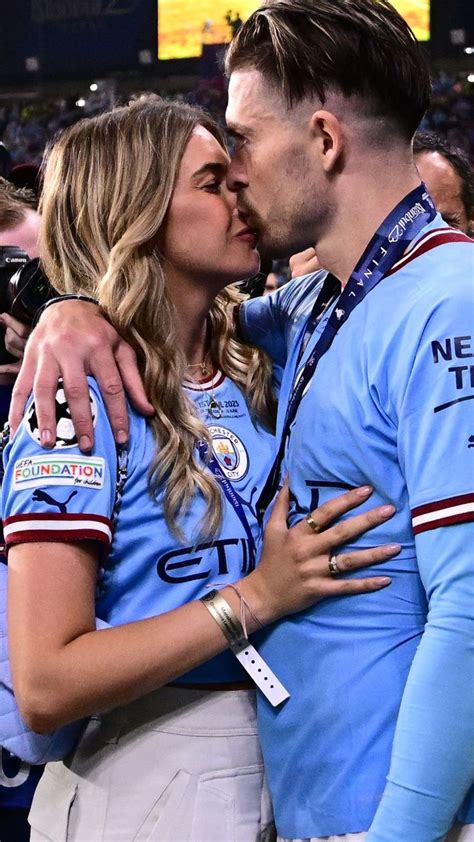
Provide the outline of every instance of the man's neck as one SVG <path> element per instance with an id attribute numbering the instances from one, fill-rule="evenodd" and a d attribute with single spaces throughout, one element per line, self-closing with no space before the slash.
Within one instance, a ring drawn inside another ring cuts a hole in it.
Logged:
<path id="1" fill-rule="evenodd" d="M 340 201 L 329 229 L 319 239 L 316 244 L 316 249 L 321 265 L 339 279 L 344 287 L 369 242 L 386 217 L 403 198 L 420 184 L 419 177 L 414 167 L 407 170 L 404 177 L 394 179 L 354 177 L 349 190 L 345 190 L 343 201 Z"/>

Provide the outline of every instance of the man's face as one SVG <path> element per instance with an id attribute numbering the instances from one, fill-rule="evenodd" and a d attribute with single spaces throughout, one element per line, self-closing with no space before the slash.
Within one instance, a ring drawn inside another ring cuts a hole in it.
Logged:
<path id="1" fill-rule="evenodd" d="M 0 246 L 16 246 L 24 251 L 31 259 L 38 256 L 38 242 L 40 222 L 40 215 L 34 209 L 25 208 L 25 218 L 14 226 L 0 231 Z"/>
<path id="2" fill-rule="evenodd" d="M 300 250 L 314 243 L 316 217 L 322 210 L 323 191 L 317 188 L 317 169 L 311 161 L 311 136 L 309 121 L 312 111 L 310 104 L 298 106 L 288 113 L 286 105 L 277 91 L 265 82 L 260 71 L 249 69 L 231 73 L 229 88 L 229 102 L 226 114 L 226 119 L 230 133 L 235 139 L 235 148 L 230 166 L 228 180 L 229 188 L 238 193 L 238 205 L 249 225 L 257 231 L 261 251 L 276 257 Z"/>
<path id="3" fill-rule="evenodd" d="M 461 178 L 448 160 L 438 152 L 423 151 L 415 155 L 415 162 L 421 178 L 425 184 L 434 202 L 437 209 L 448 224 L 469 234 L 470 221 L 467 217 L 462 198 L 462 185 Z"/>

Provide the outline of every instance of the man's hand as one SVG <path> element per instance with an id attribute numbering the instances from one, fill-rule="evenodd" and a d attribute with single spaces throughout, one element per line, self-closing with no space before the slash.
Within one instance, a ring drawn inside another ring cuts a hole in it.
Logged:
<path id="1" fill-rule="evenodd" d="M 5 339 L 4 339 L 6 350 L 11 354 L 20 360 L 23 358 L 27 341 L 31 331 L 31 327 L 18 320 L 6 312 L 0 315 L 0 323 L 5 329 Z"/>
<path id="2" fill-rule="evenodd" d="M 53 447 L 56 440 L 55 396 L 58 382 L 61 378 L 81 451 L 92 449 L 94 438 L 86 376 L 90 374 L 95 378 L 102 393 L 116 441 L 122 443 L 128 439 L 128 418 L 125 396 L 125 391 L 136 410 L 145 415 L 152 415 L 155 411 L 146 396 L 134 352 L 100 313 L 99 308 L 94 303 L 69 300 L 55 304 L 45 311 L 28 341 L 21 370 L 16 382 L 11 403 L 9 421 L 12 434 L 16 431 L 23 415 L 26 402 L 30 394 L 34 392 L 41 442 L 44 447 Z"/>
<path id="3" fill-rule="evenodd" d="M 295 254 L 290 257 L 289 262 L 292 280 L 293 279 L 322 269 L 314 248 L 310 247 L 301 252 Z"/>

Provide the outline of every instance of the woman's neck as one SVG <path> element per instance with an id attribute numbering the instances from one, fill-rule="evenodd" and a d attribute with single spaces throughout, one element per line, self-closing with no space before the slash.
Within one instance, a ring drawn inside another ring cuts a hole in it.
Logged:
<path id="1" fill-rule="evenodd" d="M 203 362 L 209 349 L 207 318 L 215 296 L 204 289 L 187 286 L 183 288 L 176 284 L 170 293 L 177 313 L 177 328 L 178 340 L 189 366 L 199 364 Z"/>

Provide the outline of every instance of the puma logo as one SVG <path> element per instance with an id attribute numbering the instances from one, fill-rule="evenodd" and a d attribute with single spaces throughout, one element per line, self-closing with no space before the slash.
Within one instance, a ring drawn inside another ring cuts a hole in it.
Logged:
<path id="1" fill-rule="evenodd" d="M 67 505 L 72 498 L 79 492 L 73 490 L 65 502 L 57 501 L 53 498 L 46 492 L 40 489 L 38 489 L 33 492 L 32 499 L 35 501 L 42 501 L 54 506 L 58 507 L 59 511 L 64 514 L 68 513 L 67 512 Z"/>

